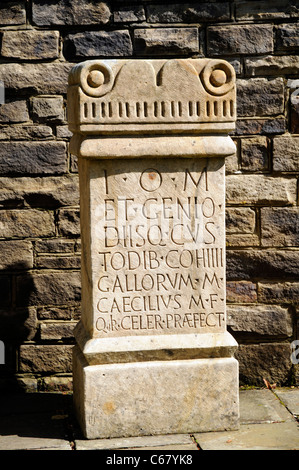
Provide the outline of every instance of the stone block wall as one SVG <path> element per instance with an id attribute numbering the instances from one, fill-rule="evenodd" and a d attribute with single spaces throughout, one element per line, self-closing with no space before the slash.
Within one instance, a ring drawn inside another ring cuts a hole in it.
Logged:
<path id="1" fill-rule="evenodd" d="M 80 236 L 77 161 L 68 151 L 70 135 L 66 119 L 66 96 L 68 72 L 75 63 L 92 58 L 124 58 L 209 57 L 222 58 L 231 62 L 237 72 L 238 116 L 236 131 L 231 135 L 237 146 L 237 155 L 227 160 L 227 280 L 228 328 L 239 342 L 240 384 L 264 385 L 263 379 L 279 385 L 299 383 L 299 373 L 290 358 L 292 341 L 296 340 L 299 330 L 299 234 L 298 211 L 299 135 L 299 8 L 297 0 L 247 1 L 152 1 L 42 0 L 2 1 L 0 7 L 0 79 L 5 85 L 5 101 L 0 108 L 0 339 L 5 345 L 5 364 L 0 366 L 2 391 L 16 386 L 29 390 L 71 390 L 71 350 L 74 343 L 72 331 L 80 315 Z"/>

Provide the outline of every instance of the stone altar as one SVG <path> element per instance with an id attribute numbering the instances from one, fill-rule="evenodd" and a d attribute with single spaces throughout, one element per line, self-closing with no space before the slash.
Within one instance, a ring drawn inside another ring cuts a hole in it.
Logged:
<path id="1" fill-rule="evenodd" d="M 186 433 L 237 429 L 239 416 L 238 391 L 238 363 L 233 356 L 238 345 L 226 329 L 225 266 L 225 158 L 235 152 L 235 146 L 228 133 L 234 129 L 236 116 L 235 75 L 233 67 L 223 60 L 201 59 L 165 60 L 95 60 L 77 64 L 70 73 L 68 92 L 68 123 L 73 135 L 70 146 L 71 153 L 78 156 L 82 253 L 82 317 L 75 330 L 76 345 L 73 358 L 74 402 L 78 420 L 87 439 L 159 434 Z"/>

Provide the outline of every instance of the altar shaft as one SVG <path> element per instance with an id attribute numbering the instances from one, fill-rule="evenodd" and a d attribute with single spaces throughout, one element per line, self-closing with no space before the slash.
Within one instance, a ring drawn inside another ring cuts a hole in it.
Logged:
<path id="1" fill-rule="evenodd" d="M 235 78 L 233 69 L 226 61 L 202 59 L 152 60 L 89 61 L 75 66 L 70 75 L 68 97 L 69 128 L 73 133 L 70 152 L 78 156 L 82 255 L 82 316 L 75 333 L 77 344 L 74 350 L 74 402 L 80 424 L 86 438 L 99 438 L 224 430 L 238 428 L 238 364 L 233 355 L 238 345 L 226 329 L 225 266 L 225 158 L 235 152 L 234 144 L 228 134 L 235 124 Z"/>

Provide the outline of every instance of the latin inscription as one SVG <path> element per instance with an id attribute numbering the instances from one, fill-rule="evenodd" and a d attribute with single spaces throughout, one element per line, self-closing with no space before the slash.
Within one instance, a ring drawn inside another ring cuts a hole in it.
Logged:
<path id="1" fill-rule="evenodd" d="M 94 236 L 96 240 L 98 273 L 95 279 L 95 328 L 100 336 L 112 335 L 161 334 L 196 332 L 221 331 L 225 330 L 224 259 L 224 169 L 221 161 L 186 159 L 185 164 L 180 163 L 180 169 L 171 161 L 140 161 L 131 172 L 113 172 L 108 163 L 104 169 L 103 163 L 97 183 L 102 186 L 104 196 L 94 210 L 95 214 Z"/>

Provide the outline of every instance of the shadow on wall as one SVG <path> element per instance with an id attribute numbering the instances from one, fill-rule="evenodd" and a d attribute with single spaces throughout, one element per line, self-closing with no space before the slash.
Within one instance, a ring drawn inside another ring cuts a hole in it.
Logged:
<path id="1" fill-rule="evenodd" d="M 29 306 L 29 298 L 34 286 L 32 277 L 28 270 L 28 266 L 26 262 L 21 261 L 10 265 L 0 274 L 0 337 L 3 353 L 0 357 L 0 393 L 10 392 L 11 390 L 20 391 L 20 386 L 16 379 L 16 374 L 18 371 L 18 352 L 20 344 L 27 340 L 32 340 L 36 334 L 36 312 L 35 308 Z M 21 274 L 26 274 L 27 281 L 26 288 L 22 290 L 22 299 L 17 298 L 15 286 L 17 278 Z"/>

